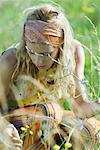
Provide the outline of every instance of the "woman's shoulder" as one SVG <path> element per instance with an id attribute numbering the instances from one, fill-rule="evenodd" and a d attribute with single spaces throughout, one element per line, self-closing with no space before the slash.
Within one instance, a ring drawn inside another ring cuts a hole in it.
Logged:
<path id="1" fill-rule="evenodd" d="M 72 40 L 72 47 L 73 45 L 74 49 L 78 49 L 79 47 L 83 47 L 82 46 L 81 42 L 75 39 Z"/>
<path id="2" fill-rule="evenodd" d="M 74 50 L 74 54 L 78 56 L 77 57 L 81 59 L 82 58 L 84 57 L 84 50 L 83 46 L 81 42 L 75 39 L 72 41 L 72 43 Z"/>
<path id="3" fill-rule="evenodd" d="M 13 60 L 13 61 L 16 60 L 16 53 L 17 49 L 13 47 L 11 48 L 9 48 L 1 53 L 0 58 L 0 63 L 2 63 L 2 61 L 8 61 L 9 62 Z"/>
<path id="4" fill-rule="evenodd" d="M 0 57 L 0 77 L 5 79 L 5 78 L 7 75 L 9 79 L 9 75 L 10 77 L 12 73 L 13 72 L 17 62 L 16 53 L 17 49 L 15 48 L 10 48 L 8 49 L 1 54 Z"/>
<path id="5" fill-rule="evenodd" d="M 6 66 L 4 67 L 9 66 L 7 67 L 14 65 L 16 62 L 17 61 L 16 54 L 17 49 L 15 48 L 10 48 L 8 49 L 2 53 L 1 52 L 0 59 L 0 68 L 1 70 L 2 66 Z"/>

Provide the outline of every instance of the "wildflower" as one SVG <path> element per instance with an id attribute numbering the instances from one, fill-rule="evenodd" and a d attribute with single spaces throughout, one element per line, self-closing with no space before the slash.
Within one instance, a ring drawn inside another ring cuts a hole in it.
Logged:
<path id="1" fill-rule="evenodd" d="M 24 126 L 28 129 L 29 129 L 29 126 L 27 125 Z"/>
<path id="2" fill-rule="evenodd" d="M 23 131 L 26 131 L 26 128 L 25 127 L 21 127 L 22 132 Z"/>
<path id="3" fill-rule="evenodd" d="M 64 144 L 65 149 L 66 148 L 71 148 L 72 146 L 72 144 L 67 142 Z"/>
<path id="4" fill-rule="evenodd" d="M 53 146 L 53 150 L 60 150 L 60 146 L 56 144 Z"/>
<path id="5" fill-rule="evenodd" d="M 29 130 L 29 134 L 33 135 L 33 131 Z"/>
<path id="6" fill-rule="evenodd" d="M 38 98 L 41 98 L 41 96 L 39 92 L 36 94 L 38 94 Z"/>

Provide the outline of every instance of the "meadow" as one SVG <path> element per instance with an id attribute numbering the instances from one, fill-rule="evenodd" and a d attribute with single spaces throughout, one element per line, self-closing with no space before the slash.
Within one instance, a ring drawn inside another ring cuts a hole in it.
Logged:
<path id="1" fill-rule="evenodd" d="M 66 15 L 66 16 L 70 22 L 71 25 L 74 33 L 74 37 L 80 41 L 83 45 L 85 54 L 85 78 L 87 90 L 87 94 L 89 97 L 91 101 L 93 101 L 98 98 L 100 97 L 100 6 L 100 1 L 98 0 L 47 0 L 0 0 L 0 53 L 1 53 L 6 50 L 13 45 L 15 45 L 19 42 L 20 38 L 20 34 L 21 32 L 24 19 L 25 9 L 26 11 L 28 7 L 33 7 L 38 4 L 43 3 L 49 2 L 51 3 L 55 3 L 63 8 Z M 97 147 L 96 150 L 99 150 L 100 145 L 98 149 Z"/>

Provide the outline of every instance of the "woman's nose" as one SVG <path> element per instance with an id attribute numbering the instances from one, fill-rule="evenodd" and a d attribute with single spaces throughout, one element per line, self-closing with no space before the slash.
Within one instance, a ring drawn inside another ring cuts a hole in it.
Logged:
<path id="1" fill-rule="evenodd" d="M 43 64 L 45 61 L 46 60 L 42 57 L 40 55 L 37 59 L 37 63 L 39 64 Z"/>

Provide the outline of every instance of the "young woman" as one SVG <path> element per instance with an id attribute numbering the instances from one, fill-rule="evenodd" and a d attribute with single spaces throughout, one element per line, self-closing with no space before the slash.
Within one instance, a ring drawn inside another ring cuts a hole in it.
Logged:
<path id="1" fill-rule="evenodd" d="M 30 126 L 30 122 L 25 120 L 28 114 L 32 119 L 35 115 L 46 116 L 52 118 L 58 121 L 59 127 L 58 126 L 59 132 L 57 133 L 52 132 L 53 141 L 51 141 L 48 145 L 44 137 L 44 131 L 43 129 L 40 138 L 37 133 L 39 133 L 41 128 L 43 128 L 43 122 L 37 118 L 34 124 L 32 129 L 34 133 L 34 141 L 33 147 L 38 148 L 36 147 L 40 145 L 45 146 L 41 148 L 49 149 L 52 148 L 52 143 L 54 140 L 56 144 L 59 140 L 58 145 L 63 146 L 68 139 L 65 140 L 64 136 L 70 133 L 69 129 L 65 128 L 63 123 L 67 124 L 69 122 L 73 129 L 77 121 L 73 113 L 67 114 L 71 112 L 64 111 L 62 107 L 65 101 L 72 101 L 73 105 L 73 110 L 75 114 L 78 118 L 88 118 L 100 112 L 99 104 L 95 103 L 92 103 L 87 99 L 83 82 L 84 76 L 84 51 L 80 42 L 74 39 L 69 23 L 63 12 L 54 6 L 47 4 L 43 4 L 45 5 L 39 6 L 35 9 L 31 10 L 27 16 L 25 21 L 23 27 L 22 37 L 19 44 L 16 48 L 11 48 L 1 55 L 0 60 L 0 91 L 1 89 L 0 99 L 3 112 L 13 114 L 14 118 L 11 119 L 11 123 L 13 123 L 20 133 L 20 127 L 26 124 Z M 83 123 L 83 128 L 82 133 L 80 128 L 77 129 L 80 130 L 80 133 L 74 132 L 81 137 L 76 142 L 74 133 L 72 137 L 73 145 L 73 149 L 77 149 L 77 143 L 79 143 L 79 149 L 84 145 L 83 142 L 90 144 L 87 140 L 87 138 L 83 140 L 80 134 L 85 132 L 85 124 Z M 24 137 L 24 149 L 27 149 L 32 143 L 32 135 L 30 138 L 31 144 L 27 143 L 26 145 L 27 141 Z M 15 144 L 18 143 L 21 145 L 21 141 L 17 135 L 14 138 L 12 133 L 12 140 L 16 137 Z M 68 119 L 68 116 L 70 116 L 73 118 Z M 91 130 L 92 126 L 87 129 Z M 61 135 L 62 139 L 58 136 Z M 51 125 L 54 127 L 54 124 Z M 73 120 L 71 123 L 71 119 Z M 23 124 L 23 120 L 25 121 Z M 63 134 L 61 133 L 63 130 Z"/>

